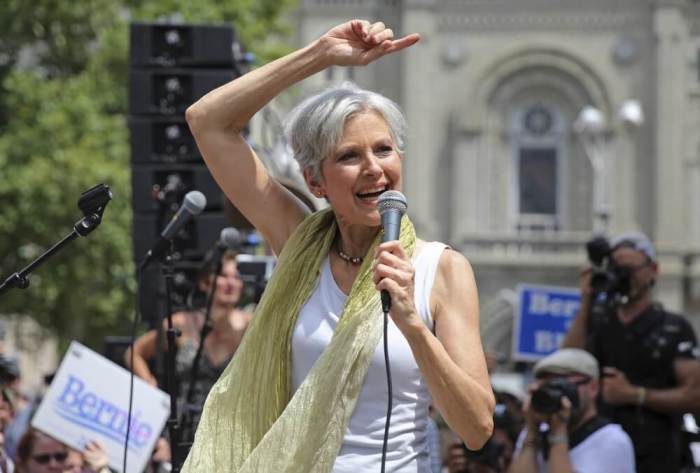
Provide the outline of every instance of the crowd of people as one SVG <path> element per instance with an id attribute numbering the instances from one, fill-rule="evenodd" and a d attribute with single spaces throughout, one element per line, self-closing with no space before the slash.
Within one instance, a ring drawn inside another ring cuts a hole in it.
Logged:
<path id="1" fill-rule="evenodd" d="M 7 354 L 0 354 L 0 440 L 0 473 L 108 473 L 113 471 L 108 464 L 108 457 L 103 445 L 97 439 L 86 442 L 80 449 L 76 449 L 32 427 L 30 421 L 41 400 L 41 396 L 30 397 L 22 389 L 21 376 L 17 359 Z M 46 383 L 51 382 L 51 376 L 47 376 Z"/>
<path id="2" fill-rule="evenodd" d="M 649 238 L 639 232 L 627 232 L 611 238 L 607 268 L 585 268 L 580 277 L 581 305 L 560 349 L 536 363 L 533 369 L 534 380 L 522 402 L 522 425 L 511 454 L 510 443 L 504 441 L 499 460 L 488 466 L 479 466 L 480 453 L 465 451 L 456 444 L 449 449 L 447 462 L 450 473 L 485 472 L 531 473 L 540 472 L 602 472 L 673 473 L 699 471 L 698 459 L 692 452 L 691 444 L 698 441 L 694 415 L 700 411 L 700 353 L 693 328 L 684 316 L 667 311 L 654 299 L 652 290 L 659 275 L 659 267 L 655 250 Z M 596 277 L 609 279 L 605 285 L 595 281 Z"/>

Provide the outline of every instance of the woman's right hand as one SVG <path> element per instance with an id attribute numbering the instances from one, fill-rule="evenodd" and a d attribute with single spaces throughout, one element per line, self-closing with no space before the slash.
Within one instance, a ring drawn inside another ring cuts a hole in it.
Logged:
<path id="1" fill-rule="evenodd" d="M 394 32 L 382 22 L 371 23 L 365 20 L 352 20 L 335 27 L 320 38 L 320 42 L 325 45 L 327 53 L 332 64 L 349 66 L 358 65 L 366 65 L 387 54 L 401 50 L 414 44 L 421 38 L 416 32 L 399 39 L 394 39 Z"/>

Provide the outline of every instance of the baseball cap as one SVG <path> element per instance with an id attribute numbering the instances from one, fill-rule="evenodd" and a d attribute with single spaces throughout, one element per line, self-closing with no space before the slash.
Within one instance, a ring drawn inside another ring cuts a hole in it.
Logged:
<path id="1" fill-rule="evenodd" d="M 543 358 L 536 363 L 534 367 L 534 373 L 536 377 L 546 374 L 565 375 L 580 374 L 594 378 L 599 378 L 599 366 L 597 360 L 591 354 L 584 350 L 576 348 L 563 348 Z"/>
<path id="2" fill-rule="evenodd" d="M 632 248 L 646 255 L 650 260 L 655 261 L 656 259 L 656 253 L 653 245 L 648 237 L 644 233 L 632 231 L 619 234 L 611 239 L 610 246 L 613 251 L 618 248 L 623 247 L 627 247 Z"/>

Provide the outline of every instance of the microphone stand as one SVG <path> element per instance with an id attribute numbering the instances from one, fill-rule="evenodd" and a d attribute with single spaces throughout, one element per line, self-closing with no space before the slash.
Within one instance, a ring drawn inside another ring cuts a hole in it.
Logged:
<path id="1" fill-rule="evenodd" d="M 74 225 L 73 231 L 42 254 L 27 266 L 21 270 L 10 275 L 0 286 L 0 295 L 12 288 L 26 289 L 30 283 L 28 277 L 32 271 L 47 259 L 64 247 L 66 244 L 79 236 L 86 236 L 101 224 L 102 214 L 97 212 L 88 214 Z"/>
<path id="2" fill-rule="evenodd" d="M 207 295 L 206 307 L 204 321 L 200 333 L 200 341 L 191 367 L 189 383 L 185 403 L 188 409 L 192 405 L 195 389 L 195 384 L 199 374 L 199 367 L 204 348 L 204 343 L 206 338 L 212 330 L 213 326 L 211 320 L 211 310 L 217 285 L 216 278 L 220 275 L 222 268 L 221 256 L 216 252 L 217 259 L 214 273 L 214 281 L 212 282 Z M 182 424 L 184 425 L 185 412 L 183 412 L 183 420 Z M 192 423 L 191 415 L 187 420 Z"/>
<path id="3" fill-rule="evenodd" d="M 173 326 L 172 317 L 172 303 L 171 296 L 173 292 L 173 279 L 174 267 L 171 255 L 172 251 L 172 243 L 171 241 L 169 254 L 165 257 L 165 261 L 162 267 L 165 283 L 166 293 L 167 329 L 166 334 L 168 343 L 166 361 L 166 382 L 167 390 L 170 396 L 170 415 L 167 422 L 170 437 L 172 456 L 172 472 L 176 473 L 179 472 L 184 461 L 183 455 L 179 448 L 181 429 L 178 419 L 177 406 L 175 362 L 176 352 L 176 337 L 180 336 L 180 331 Z"/>

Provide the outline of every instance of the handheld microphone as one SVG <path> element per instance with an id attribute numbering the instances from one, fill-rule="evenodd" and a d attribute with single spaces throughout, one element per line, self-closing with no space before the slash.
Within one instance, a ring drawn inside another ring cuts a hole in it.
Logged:
<path id="1" fill-rule="evenodd" d="M 381 217 L 381 224 L 384 231 L 382 239 L 382 243 L 399 239 L 401 222 L 402 217 L 407 209 L 407 204 L 405 196 L 400 191 L 390 190 L 381 194 L 378 199 L 378 203 L 377 207 Z M 388 291 L 382 289 L 381 293 L 382 307 L 385 313 L 389 312 L 391 305 L 391 299 Z"/>
<path id="2" fill-rule="evenodd" d="M 163 231 L 155 245 L 146 255 L 142 263 L 144 266 L 155 260 L 162 260 L 165 256 L 169 248 L 170 242 L 181 229 L 191 220 L 193 216 L 201 213 L 204 209 L 206 205 L 206 198 L 200 191 L 190 191 L 185 196 L 182 204 Z"/>

